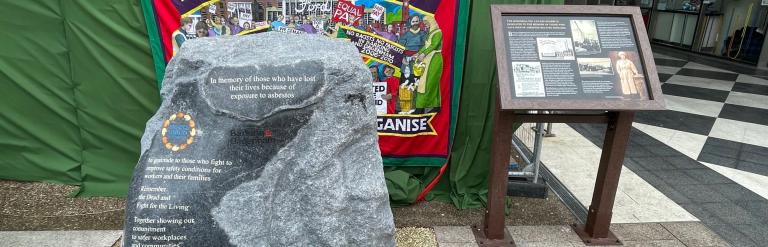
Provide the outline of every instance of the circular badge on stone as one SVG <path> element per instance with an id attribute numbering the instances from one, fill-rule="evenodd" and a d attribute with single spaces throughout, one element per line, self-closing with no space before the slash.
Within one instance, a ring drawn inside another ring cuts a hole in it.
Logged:
<path id="1" fill-rule="evenodd" d="M 164 121 L 163 126 L 161 130 L 162 142 L 165 148 L 175 152 L 185 149 L 194 142 L 194 138 L 196 135 L 196 125 L 191 115 L 181 112 L 179 112 L 172 115 Z"/>

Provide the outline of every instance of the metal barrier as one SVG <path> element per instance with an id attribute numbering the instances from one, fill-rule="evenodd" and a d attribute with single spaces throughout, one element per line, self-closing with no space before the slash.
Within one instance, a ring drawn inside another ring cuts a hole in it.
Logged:
<path id="1" fill-rule="evenodd" d="M 513 141 L 512 146 L 525 164 L 524 166 L 510 167 L 508 174 L 511 177 L 521 177 L 532 178 L 534 183 L 538 183 L 540 164 L 540 158 L 542 147 L 543 137 L 550 137 L 555 136 L 552 132 L 552 123 L 547 123 L 545 128 L 545 123 L 524 123 L 514 132 L 515 138 L 520 142 Z M 533 150 L 532 155 L 529 155 L 530 152 L 523 152 L 524 148 L 528 150 Z M 526 147 L 520 147 L 521 142 Z"/>
<path id="2" fill-rule="evenodd" d="M 546 182 L 546 185 L 555 196 L 559 198 L 574 215 L 579 224 L 583 224 L 586 222 L 587 210 L 578 200 L 552 172 L 545 166 L 539 164 L 539 175 L 534 172 L 526 174 L 525 171 L 527 167 L 529 171 L 533 168 L 531 160 L 538 155 L 540 156 L 542 148 L 536 149 L 537 128 L 535 123 L 523 123 L 514 133 L 512 140 L 512 146 L 525 164 L 514 169 L 511 165 L 508 174 L 510 180 L 524 180 L 529 185 L 537 185 L 529 182 L 533 176 L 539 177 Z M 537 197 L 542 195 L 529 196 L 537 193 L 532 193 L 531 186 L 523 186 L 519 183 L 516 183 L 517 188 L 512 188 L 508 187 L 508 190 L 514 190 L 518 197 L 520 195 L 519 190 L 528 190 L 528 193 L 521 193 L 528 197 Z M 544 137 L 551 136 L 555 136 L 552 132 L 552 124 L 547 124 Z"/>

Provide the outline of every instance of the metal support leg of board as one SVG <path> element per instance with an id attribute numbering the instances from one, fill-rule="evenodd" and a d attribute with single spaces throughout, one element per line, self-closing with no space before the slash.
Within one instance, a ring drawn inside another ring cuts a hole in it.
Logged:
<path id="1" fill-rule="evenodd" d="M 476 235 L 478 243 L 499 243 L 504 245 L 492 245 L 495 246 L 515 246 L 513 240 L 505 232 L 505 201 L 507 192 L 508 176 L 508 167 L 510 159 L 511 143 L 513 132 L 514 113 L 510 112 L 502 112 L 497 97 L 497 104 L 493 122 L 491 156 L 489 175 L 489 185 L 488 200 L 482 230 L 482 234 Z"/>
<path id="2" fill-rule="evenodd" d="M 623 164 L 625 150 L 629 139 L 632 121 L 634 116 L 634 112 L 613 112 L 608 114 L 610 114 L 601 157 L 591 204 L 588 211 L 587 220 L 586 225 L 574 225 L 574 230 L 587 245 L 621 245 L 621 243 L 609 229 L 615 197 Z"/>

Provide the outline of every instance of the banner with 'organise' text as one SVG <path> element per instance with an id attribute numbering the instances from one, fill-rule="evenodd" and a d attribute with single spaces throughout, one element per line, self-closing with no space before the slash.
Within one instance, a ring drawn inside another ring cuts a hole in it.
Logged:
<path id="1" fill-rule="evenodd" d="M 443 166 L 448 156 L 459 88 L 454 83 L 453 65 L 456 28 L 457 0 L 250 0 L 142 0 L 144 8 L 150 8 L 152 15 L 145 15 L 158 78 L 162 78 L 165 65 L 187 40 L 232 35 L 246 35 L 269 31 L 292 33 L 299 39 L 303 35 L 320 35 L 332 39 L 346 39 L 357 47 L 373 78 L 372 90 L 378 114 L 377 123 L 381 153 L 387 166 Z"/>

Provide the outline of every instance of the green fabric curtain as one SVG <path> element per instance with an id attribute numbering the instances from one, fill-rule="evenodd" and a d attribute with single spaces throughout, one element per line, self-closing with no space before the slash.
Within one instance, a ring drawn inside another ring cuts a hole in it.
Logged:
<path id="1" fill-rule="evenodd" d="M 0 6 L 0 74 L 0 179 L 43 181 L 82 185 L 78 195 L 125 196 L 132 171 L 139 156 L 139 141 L 146 121 L 160 104 L 144 20 L 138 0 L 107 0 L 97 1 L 75 0 L 39 0 L 35 1 L 4 1 Z"/>
<path id="2" fill-rule="evenodd" d="M 493 108 L 495 104 L 496 62 L 490 14 L 490 4 L 564 4 L 564 0 L 491 0 L 489 1 L 472 1 L 468 26 L 466 54 L 464 65 L 460 104 L 457 127 L 451 152 L 451 162 L 448 170 L 433 194 L 433 198 L 453 203 L 458 209 L 484 207 L 486 202 L 491 136 L 491 128 Z"/>

